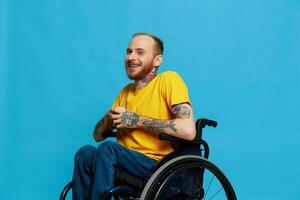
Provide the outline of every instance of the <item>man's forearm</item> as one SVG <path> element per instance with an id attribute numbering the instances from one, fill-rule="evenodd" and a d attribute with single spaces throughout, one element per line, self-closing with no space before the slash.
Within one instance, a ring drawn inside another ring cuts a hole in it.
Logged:
<path id="1" fill-rule="evenodd" d="M 109 118 L 107 114 L 96 124 L 96 125 L 94 129 L 93 135 L 95 140 L 98 141 L 100 141 L 104 139 L 103 133 L 107 131 L 109 131 L 113 129 L 113 126 L 111 120 L 109 120 Z"/>
<path id="2" fill-rule="evenodd" d="M 139 116 L 138 118 L 137 127 L 156 134 L 164 133 L 177 137 L 188 140 L 193 140 L 195 136 L 195 130 L 194 123 L 190 119 L 186 119 L 182 118 L 169 120 L 163 120 L 155 119 L 147 117 Z"/>
<path id="3" fill-rule="evenodd" d="M 166 120 L 156 119 L 144 116 L 140 116 L 134 112 L 126 111 L 123 107 L 119 107 L 114 110 L 115 114 L 112 115 L 113 122 L 113 126 L 119 129 L 125 128 L 142 129 L 149 132 L 159 134 L 164 133 L 180 138 L 188 140 L 193 140 L 196 134 L 196 129 L 195 129 L 193 113 L 189 104 L 179 104 L 173 107 L 174 119 Z"/>

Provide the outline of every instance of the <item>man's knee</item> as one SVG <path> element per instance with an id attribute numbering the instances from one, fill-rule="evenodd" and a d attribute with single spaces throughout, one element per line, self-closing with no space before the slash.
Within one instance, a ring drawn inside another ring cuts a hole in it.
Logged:
<path id="1" fill-rule="evenodd" d="M 112 141 L 105 141 L 101 143 L 98 146 L 97 150 L 97 154 L 106 155 L 111 155 L 115 153 L 116 150 L 117 152 L 120 147 L 121 146 L 117 143 Z"/>
<path id="2" fill-rule="evenodd" d="M 83 161 L 88 158 L 92 156 L 95 152 L 96 148 L 94 146 L 90 145 L 86 145 L 82 147 L 76 152 L 75 157 L 75 162 L 78 162 Z"/>

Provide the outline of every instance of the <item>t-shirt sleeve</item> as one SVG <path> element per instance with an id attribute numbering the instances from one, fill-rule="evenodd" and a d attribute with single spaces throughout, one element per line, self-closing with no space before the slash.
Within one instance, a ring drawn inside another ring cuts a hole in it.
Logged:
<path id="1" fill-rule="evenodd" d="M 120 95 L 118 95 L 118 96 L 115 100 L 111 107 L 113 109 L 119 106 L 120 104 Z"/>
<path id="2" fill-rule="evenodd" d="M 175 72 L 167 72 L 164 74 L 163 81 L 163 88 L 162 86 L 163 91 L 162 92 L 165 99 L 170 109 L 174 105 L 182 103 L 187 103 L 191 104 L 190 101 L 188 90 L 184 82 L 180 76 Z"/>

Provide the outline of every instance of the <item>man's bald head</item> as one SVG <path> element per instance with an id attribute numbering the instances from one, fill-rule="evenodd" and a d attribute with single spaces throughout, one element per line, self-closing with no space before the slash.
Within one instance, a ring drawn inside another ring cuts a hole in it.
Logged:
<path id="1" fill-rule="evenodd" d="M 132 37 L 133 38 L 137 36 L 143 35 L 141 36 L 147 36 L 153 39 L 154 41 L 154 54 L 157 55 L 163 55 L 164 47 L 163 41 L 159 38 L 156 36 L 146 33 L 142 32 L 137 32 L 139 33 L 135 33 Z"/>

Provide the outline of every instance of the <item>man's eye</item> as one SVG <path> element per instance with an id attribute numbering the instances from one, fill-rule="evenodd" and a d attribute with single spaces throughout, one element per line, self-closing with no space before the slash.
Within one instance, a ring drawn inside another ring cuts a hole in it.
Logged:
<path id="1" fill-rule="evenodd" d="M 144 55 L 144 52 L 137 52 L 138 55 Z"/>
<path id="2" fill-rule="evenodd" d="M 130 49 L 126 49 L 126 54 L 128 55 L 132 53 L 132 50 Z"/>

